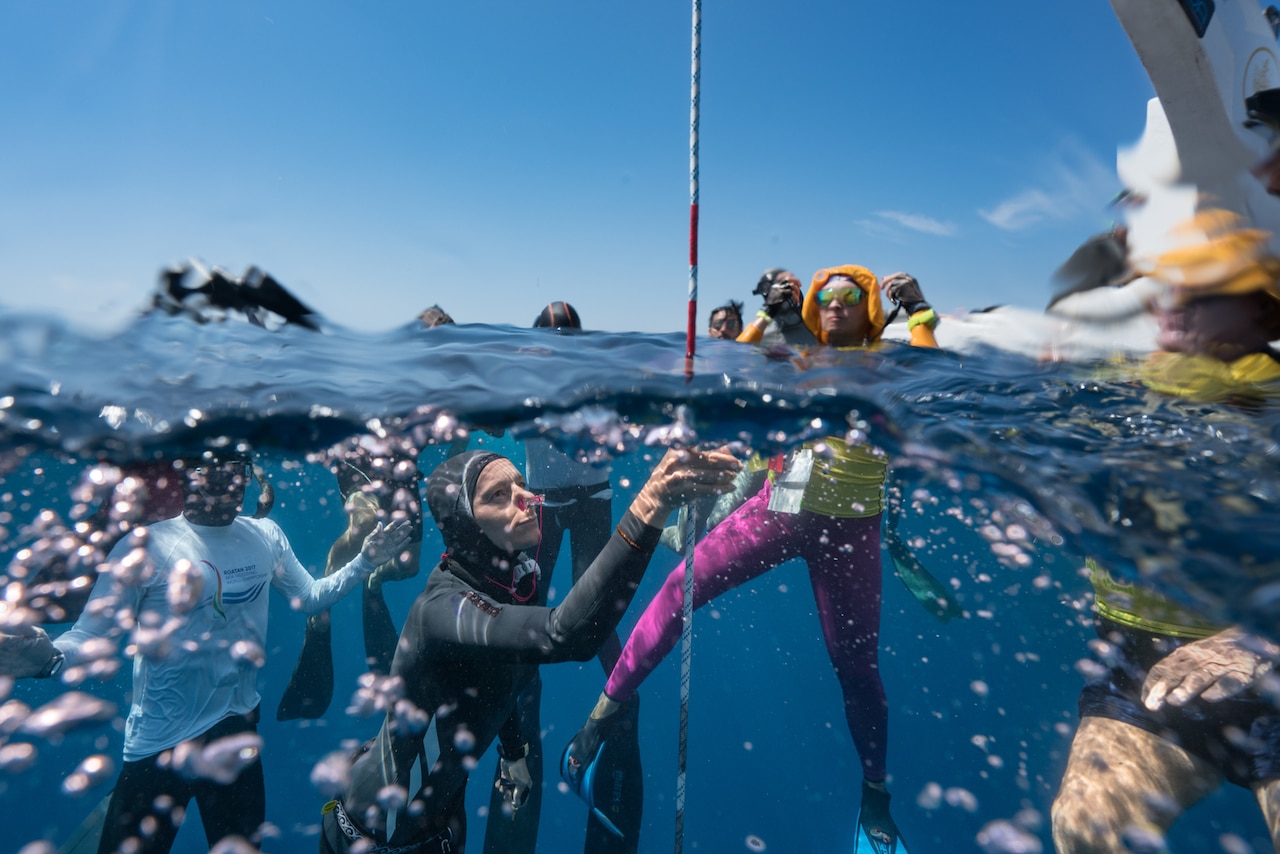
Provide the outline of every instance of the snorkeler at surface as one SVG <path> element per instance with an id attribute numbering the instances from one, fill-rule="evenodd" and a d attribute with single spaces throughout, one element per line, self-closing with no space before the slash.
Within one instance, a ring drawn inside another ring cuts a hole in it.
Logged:
<path id="1" fill-rule="evenodd" d="M 712 338 L 732 340 L 736 340 L 743 331 L 743 303 L 735 300 L 730 300 L 724 304 L 713 309 L 709 316 L 708 336 Z"/>
<path id="2" fill-rule="evenodd" d="M 526 487 L 541 499 L 541 536 L 534 557 L 542 571 L 534 602 L 545 606 L 565 532 L 570 534 L 572 580 L 576 583 L 607 544 L 613 528 L 611 466 L 582 461 L 558 449 L 548 438 L 526 439 Z M 528 800 L 517 812 L 513 810 L 501 786 L 502 762 L 496 768 L 483 849 L 490 854 L 532 854 L 536 847 L 543 790 L 543 757 L 540 716 L 542 681 L 536 677 L 521 695 L 513 715 L 519 716 L 528 735 L 527 765 L 532 783 Z M 589 854 L 636 851 L 642 814 L 642 768 L 637 736 L 638 722 L 633 720 L 629 729 L 614 742 L 626 771 L 616 795 L 628 820 L 621 839 L 603 826 L 594 815 L 589 816 L 584 850 Z M 545 306 L 533 323 L 534 329 L 581 330 L 580 314 L 568 302 L 556 301 Z M 606 675 L 613 668 L 622 647 L 615 631 L 602 643 L 597 656 Z"/>
<path id="3" fill-rule="evenodd" d="M 1128 840 L 1166 834 L 1181 814 L 1227 781 L 1251 790 L 1259 803 L 1274 846 L 1280 851 L 1280 708 L 1261 686 L 1280 659 L 1280 645 L 1237 628 L 1215 623 L 1148 588 L 1117 580 L 1090 560 L 1091 580 L 1095 593 L 1095 628 L 1101 640 L 1102 675 L 1085 686 L 1079 698 L 1080 725 L 1073 739 L 1067 768 L 1051 813 L 1056 850 L 1070 854 L 1130 851 Z M 1266 253 L 1264 232 L 1242 229 L 1236 216 L 1210 210 L 1197 216 L 1193 226 L 1205 229 L 1204 241 L 1161 255 L 1150 275 L 1173 286 L 1171 299 L 1157 309 L 1161 349 L 1143 366 L 1139 377 L 1149 388 L 1190 400 L 1252 404 L 1280 399 L 1280 355 L 1269 343 L 1280 338 L 1280 261 Z M 1249 557 L 1265 566 L 1275 555 Z"/>
<path id="4" fill-rule="evenodd" d="M 132 705 L 125 729 L 123 766 L 108 806 L 98 851 L 168 852 L 188 802 L 197 800 L 209 847 L 235 835 L 256 846 L 265 817 L 265 785 L 260 758 L 258 673 L 266 647 L 269 584 L 299 610 L 312 612 L 331 606 L 406 544 L 410 533 L 404 521 L 376 527 L 347 566 L 327 579 L 315 580 L 300 564 L 280 527 L 269 520 L 239 516 L 251 467 L 247 459 L 206 457 L 185 465 L 186 495 L 183 514 L 148 526 L 118 543 L 108 559 L 115 571 L 97 584 L 81 618 L 54 642 L 38 627 L 25 634 L 0 634 L 0 673 L 16 677 L 51 678 L 68 668 L 88 666 L 103 655 L 103 643 L 128 633 L 135 652 Z M 204 751 L 219 749 L 219 742 L 238 758 L 234 769 L 222 768 L 213 777 L 201 764 Z"/>
<path id="5" fill-rule="evenodd" d="M 694 553 L 694 607 L 698 607 L 798 556 L 807 563 L 826 647 L 842 689 L 847 723 L 861 761 L 863 776 L 859 832 L 877 852 L 900 848 L 899 833 L 890 813 L 886 784 L 887 706 L 878 667 L 881 584 L 880 528 L 888 457 L 870 445 L 852 445 L 837 436 L 810 443 L 774 463 L 763 488 L 699 542 Z M 683 563 L 669 574 L 658 594 L 644 611 L 586 724 L 566 747 L 561 769 L 568 782 L 594 809 L 590 780 L 601 749 L 633 700 L 638 687 L 673 647 L 680 634 L 684 570 Z M 836 349 L 877 347 L 887 320 L 881 301 L 881 282 L 866 268 L 850 265 L 818 271 L 803 303 L 802 318 L 819 343 Z M 912 344 L 936 348 L 933 330 L 937 320 L 913 277 L 897 273 L 884 281 L 885 292 L 910 316 Z M 815 454 L 818 443 L 826 450 Z"/>
<path id="6" fill-rule="evenodd" d="M 726 489 L 740 465 L 729 452 L 669 451 L 661 460 L 594 561 L 556 608 L 537 605 L 541 571 L 529 554 L 539 543 L 538 502 L 511 461 L 488 451 L 471 451 L 442 462 L 428 478 L 427 502 L 448 550 L 410 610 L 390 672 L 404 696 L 391 704 L 379 733 L 356 752 L 341 797 L 324 806 L 320 852 L 401 849 L 421 854 L 464 851 L 466 832 L 465 790 L 470 769 L 497 738 L 501 760 L 500 783 L 508 804 L 517 811 L 527 800 L 532 783 L 526 761 L 527 745 L 537 736 L 517 714 L 520 694 L 537 678 L 539 664 L 592 659 L 621 618 L 652 555 L 662 522 L 678 502 Z M 387 798 L 392 786 L 404 790 L 404 798 Z"/>

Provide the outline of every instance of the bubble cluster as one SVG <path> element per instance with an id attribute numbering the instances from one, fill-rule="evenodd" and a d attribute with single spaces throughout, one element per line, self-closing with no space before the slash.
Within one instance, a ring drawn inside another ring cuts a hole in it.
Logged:
<path id="1" fill-rule="evenodd" d="M 108 756 L 101 754 L 96 754 L 83 759 L 75 770 L 64 779 L 62 785 L 63 792 L 69 795 L 79 795 L 98 785 L 109 780 L 115 773 L 115 764 Z"/>
<path id="2" fill-rule="evenodd" d="M 259 760 L 263 743 L 262 738 L 255 733 L 241 733 L 213 741 L 203 746 L 196 742 L 184 742 L 175 747 L 172 753 L 171 764 L 175 771 L 190 779 L 209 779 L 224 785 L 234 782 L 245 768 Z"/>
<path id="3" fill-rule="evenodd" d="M 985 825 L 978 833 L 976 839 L 984 854 L 1043 854 L 1043 845 L 1039 838 L 1011 822 L 1004 820 L 996 820 Z"/>

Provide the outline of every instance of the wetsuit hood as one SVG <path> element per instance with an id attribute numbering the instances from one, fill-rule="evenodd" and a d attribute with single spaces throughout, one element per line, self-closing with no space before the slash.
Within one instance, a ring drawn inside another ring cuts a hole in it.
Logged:
<path id="1" fill-rule="evenodd" d="M 429 509 L 441 532 L 447 552 L 442 565 L 482 591 L 508 601 L 524 601 L 531 595 L 539 574 L 536 565 L 522 553 L 509 552 L 499 547 L 481 531 L 471 510 L 479 477 L 489 464 L 506 458 L 492 452 L 476 450 L 460 454 L 443 461 L 430 475 L 427 482 L 427 501 Z"/>
<path id="2" fill-rule="evenodd" d="M 864 292 L 867 302 L 871 331 L 868 337 L 868 343 L 878 341 L 882 335 L 886 324 L 884 310 L 880 295 L 879 281 L 875 274 L 866 268 L 858 265 L 845 265 L 819 270 L 814 276 L 803 302 L 801 313 L 806 326 L 820 344 L 828 344 L 826 333 L 821 329 L 820 310 L 816 296 L 832 277 L 841 276 L 851 279 Z"/>

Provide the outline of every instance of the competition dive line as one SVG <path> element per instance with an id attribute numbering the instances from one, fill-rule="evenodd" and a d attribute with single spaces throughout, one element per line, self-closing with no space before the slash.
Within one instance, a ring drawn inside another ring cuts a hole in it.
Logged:
<path id="1" fill-rule="evenodd" d="M 688 309 L 686 347 L 686 373 L 691 376 L 696 347 L 696 320 L 698 261 L 699 181 L 699 129 L 701 0 L 693 0 L 692 25 L 690 125 L 690 204 Z"/>
<path id="2" fill-rule="evenodd" d="M 684 591 L 682 614 L 681 647 L 680 706 L 674 854 L 683 854 L 687 759 L 687 745 L 692 639 L 694 559 L 698 523 L 696 508 L 690 503 L 684 548 L 685 556 Z M 700 78 L 701 0 L 692 0 L 690 133 L 690 247 L 688 313 L 686 348 L 686 376 L 691 379 L 695 352 L 698 259 L 697 254 L 699 190 L 698 185 L 698 143 Z"/>

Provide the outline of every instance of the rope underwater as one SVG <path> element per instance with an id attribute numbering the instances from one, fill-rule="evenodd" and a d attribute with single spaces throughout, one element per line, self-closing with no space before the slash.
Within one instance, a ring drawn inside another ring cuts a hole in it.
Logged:
<path id="1" fill-rule="evenodd" d="M 680 706 L 676 799 L 675 854 L 683 854 L 687 759 L 687 743 L 691 664 L 694 574 L 694 556 L 698 523 L 696 510 L 691 504 L 684 548 L 685 556 L 681 641 Z M 696 346 L 698 205 L 698 144 L 700 75 L 701 0 L 692 0 L 691 88 L 690 137 L 690 249 L 688 317 L 686 347 L 686 377 L 691 380 Z"/>

